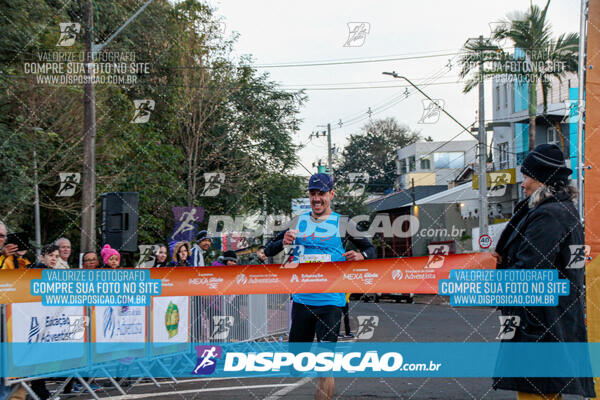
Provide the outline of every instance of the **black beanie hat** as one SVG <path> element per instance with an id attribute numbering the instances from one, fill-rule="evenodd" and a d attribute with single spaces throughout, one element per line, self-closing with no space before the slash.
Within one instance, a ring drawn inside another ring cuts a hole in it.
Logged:
<path id="1" fill-rule="evenodd" d="M 558 146 L 554 144 L 542 144 L 535 147 L 526 157 L 521 167 L 521 172 L 525 175 L 531 177 L 544 184 L 553 184 L 560 181 L 568 182 L 569 178 L 573 171 L 565 166 L 564 155 Z"/>
<path id="2" fill-rule="evenodd" d="M 225 251 L 223 255 L 223 259 L 226 261 L 236 261 L 237 263 L 237 255 L 235 251 L 229 250 L 230 251 Z"/>
<path id="3" fill-rule="evenodd" d="M 196 242 L 200 242 L 206 239 L 210 240 L 212 243 L 212 239 L 209 235 L 207 230 L 201 230 L 196 236 Z"/>

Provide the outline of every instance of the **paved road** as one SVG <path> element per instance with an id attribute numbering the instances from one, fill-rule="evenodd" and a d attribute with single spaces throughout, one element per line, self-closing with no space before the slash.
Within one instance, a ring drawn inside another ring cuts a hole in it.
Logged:
<path id="1" fill-rule="evenodd" d="M 365 304 L 357 301 L 351 302 L 352 328 L 355 333 L 357 326 L 356 316 L 379 316 L 379 322 L 371 341 L 426 342 L 473 342 L 494 341 L 498 328 L 498 312 L 491 308 L 452 308 L 446 305 L 422 304 L 399 304 L 387 302 Z M 316 381 L 308 378 L 215 379 L 198 379 L 184 379 L 176 385 L 170 382 L 162 382 L 160 389 L 150 383 L 141 384 L 129 390 L 127 396 L 118 396 L 116 391 L 98 391 L 100 397 L 114 396 L 118 399 L 167 399 L 180 400 L 213 399 L 269 400 L 288 399 L 313 399 Z M 344 400 L 365 399 L 409 399 L 413 400 L 430 399 L 457 400 L 474 399 L 514 400 L 515 396 L 513 392 L 491 390 L 491 379 L 399 378 L 337 378 L 335 398 Z M 565 396 L 564 400 L 580 399 L 575 396 Z"/>

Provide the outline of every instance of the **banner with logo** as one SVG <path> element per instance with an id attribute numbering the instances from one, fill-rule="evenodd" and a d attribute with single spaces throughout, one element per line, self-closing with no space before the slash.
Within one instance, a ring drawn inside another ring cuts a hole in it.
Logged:
<path id="1" fill-rule="evenodd" d="M 151 312 L 151 340 L 152 344 L 151 349 L 151 355 L 157 355 L 173 353 L 189 350 L 189 339 L 190 298 L 185 296 L 167 296 L 165 297 L 154 297 L 152 301 Z"/>
<path id="2" fill-rule="evenodd" d="M 78 306 L 56 306 L 48 307 L 38 303 L 15 303 L 7 306 L 7 342 L 20 344 L 8 348 L 8 357 L 7 374 L 11 376 L 28 376 L 62 370 L 82 366 L 87 362 L 88 354 L 85 343 L 87 339 L 86 334 L 87 320 L 84 307 Z M 54 351 L 58 348 L 51 344 L 63 344 L 64 342 L 73 344 L 65 347 L 69 351 Z"/>
<path id="3" fill-rule="evenodd" d="M 243 265 L 220 267 L 190 267 L 156 268 L 150 269 L 151 279 L 161 279 L 161 296 L 232 295 L 237 294 L 319 293 L 353 292 L 358 293 L 424 293 L 437 294 L 439 280 L 448 278 L 451 269 L 495 269 L 496 261 L 490 253 L 448 254 L 437 252 L 428 256 L 340 262 L 291 263 L 279 265 Z M 31 279 L 41 279 L 41 270 L 1 270 L 0 275 L 0 303 L 40 301 L 40 296 L 32 296 L 30 291 Z"/>
<path id="4" fill-rule="evenodd" d="M 173 207 L 172 210 L 174 216 L 175 224 L 173 230 L 169 239 L 169 243 L 174 243 L 182 241 L 186 241 L 190 242 L 193 241 L 198 230 L 197 224 L 203 221 L 204 215 L 204 209 L 201 207 Z"/>
<path id="5" fill-rule="evenodd" d="M 239 342 L 190 343 L 189 358 L 195 358 L 196 363 L 184 362 L 175 362 L 168 365 L 154 362 L 151 357 L 134 360 L 143 364 L 144 368 L 125 368 L 119 363 L 105 363 L 102 368 L 90 368 L 78 371 L 85 377 L 104 377 L 108 376 L 131 377 L 165 376 L 165 371 L 177 377 L 232 378 L 267 377 L 309 377 L 332 376 L 336 377 L 405 378 L 411 377 L 432 378 L 488 378 L 497 376 L 524 377 L 596 377 L 600 372 L 600 343 L 562 342 L 448 342 L 442 343 L 420 342 L 395 342 L 346 341 L 335 343 Z M 77 343 L 47 343 L 47 347 L 55 347 L 55 353 L 69 353 Z M 73 370 L 65 369 L 51 373 L 55 377 L 73 376 Z M 20 343 L 3 343 L 0 350 L 10 350 L 26 344 Z"/>
<path id="6" fill-rule="evenodd" d="M 98 306 L 92 308 L 92 325 L 91 329 L 92 337 L 92 358 L 93 362 L 109 361 L 126 357 L 133 357 L 144 356 L 146 349 L 146 340 L 147 308 L 143 306 Z"/>
<path id="7" fill-rule="evenodd" d="M 329 293 L 344 292 L 367 293 L 438 293 L 438 284 L 440 279 L 447 279 L 451 269 L 495 269 L 495 259 L 488 253 L 481 253 L 450 255 L 436 253 L 426 257 L 399 258 L 368 260 L 357 262 L 332 262 L 257 266 L 253 265 L 203 268 L 164 268 L 152 270 L 152 278 L 162 280 L 162 296 L 179 295 L 193 296 L 200 295 L 251 294 L 290 293 Z"/>

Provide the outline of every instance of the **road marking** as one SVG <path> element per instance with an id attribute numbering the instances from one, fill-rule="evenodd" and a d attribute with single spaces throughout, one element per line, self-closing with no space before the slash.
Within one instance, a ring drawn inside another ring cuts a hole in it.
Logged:
<path id="1" fill-rule="evenodd" d="M 283 388 L 277 392 L 269 396 L 262 400 L 277 400 L 281 398 L 297 388 L 309 382 L 312 378 L 305 377 L 300 380 L 294 384 L 288 385 L 289 386 Z"/>
<path id="2" fill-rule="evenodd" d="M 237 386 L 210 388 L 196 389 L 165 392 L 152 393 L 138 394 L 132 394 L 110 397 L 113 399 L 119 400 L 140 399 L 155 397 L 160 397 L 170 395 L 179 395 L 195 393 L 209 392 L 226 391 L 233 390 L 271 388 L 276 387 L 280 387 L 293 386 L 296 384 L 267 384 L 263 385 Z"/>

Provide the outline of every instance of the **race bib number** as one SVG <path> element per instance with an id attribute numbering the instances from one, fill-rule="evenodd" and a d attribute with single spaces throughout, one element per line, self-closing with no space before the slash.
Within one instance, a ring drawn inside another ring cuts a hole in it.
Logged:
<path id="1" fill-rule="evenodd" d="M 327 262 L 331 262 L 331 255 L 329 254 L 302 254 L 300 257 L 300 263 L 314 263 Z"/>

